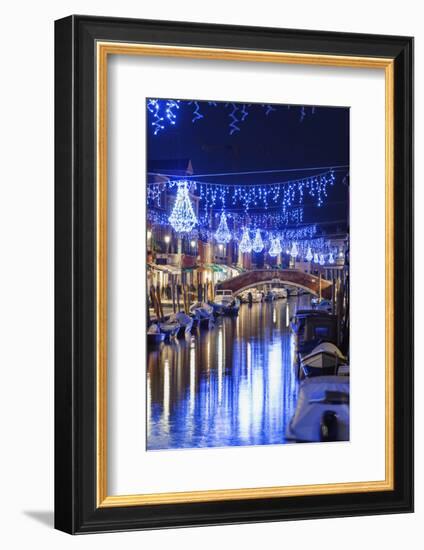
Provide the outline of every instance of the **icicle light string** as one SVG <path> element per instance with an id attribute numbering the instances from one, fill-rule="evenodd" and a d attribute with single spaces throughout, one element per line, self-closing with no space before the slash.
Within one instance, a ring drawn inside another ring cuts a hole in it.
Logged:
<path id="1" fill-rule="evenodd" d="M 190 193 L 196 194 L 203 203 L 202 205 L 205 210 L 213 209 L 218 207 L 224 209 L 233 207 L 242 206 L 245 212 L 257 208 L 263 208 L 268 209 L 270 203 L 277 204 L 282 208 L 283 212 L 289 207 L 296 204 L 302 205 L 305 194 L 314 199 L 316 206 L 321 207 L 327 195 L 327 187 L 334 185 L 336 178 L 334 171 L 330 170 L 323 173 L 296 180 L 265 184 L 249 184 L 245 185 L 233 184 L 223 184 L 182 180 L 170 180 L 148 184 L 147 194 L 149 199 L 157 201 L 161 193 L 167 188 L 178 187 L 182 181 Z"/>
<path id="2" fill-rule="evenodd" d="M 197 123 L 200 119 L 204 119 L 206 115 L 201 112 L 200 102 L 202 105 L 202 110 L 205 105 L 215 108 L 221 106 L 232 109 L 229 115 L 228 130 L 229 134 L 233 135 L 240 132 L 239 124 L 244 122 L 249 113 L 249 111 L 256 107 L 261 107 L 266 118 L 283 107 L 291 108 L 289 106 L 266 104 L 235 103 L 192 100 L 191 101 L 170 99 L 148 98 L 146 104 L 148 114 L 151 119 L 151 126 L 153 130 L 153 134 L 156 136 L 176 124 L 177 115 L 174 109 L 178 110 L 181 106 L 188 107 L 192 118 L 192 123 Z M 305 106 L 296 106 L 300 111 L 300 116 L 299 121 L 303 122 L 307 114 Z M 309 113 L 314 116 L 316 108 L 312 107 Z"/>

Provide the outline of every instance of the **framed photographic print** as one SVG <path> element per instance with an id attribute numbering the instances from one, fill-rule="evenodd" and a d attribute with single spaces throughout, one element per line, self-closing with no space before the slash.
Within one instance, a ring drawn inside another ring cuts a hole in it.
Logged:
<path id="1" fill-rule="evenodd" d="M 413 510 L 413 134 L 413 39 L 402 37 L 75 16 L 55 21 L 55 210 L 56 214 L 55 441 L 55 525 L 60 530 L 76 533 L 406 512 Z"/>

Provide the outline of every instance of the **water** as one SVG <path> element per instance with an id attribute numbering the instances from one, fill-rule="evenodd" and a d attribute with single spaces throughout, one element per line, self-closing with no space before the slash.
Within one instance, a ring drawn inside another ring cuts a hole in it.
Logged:
<path id="1" fill-rule="evenodd" d="M 294 344 L 288 323 L 297 308 L 308 307 L 310 299 L 307 295 L 268 303 L 242 304 L 238 318 L 218 318 L 212 330 L 201 330 L 184 340 L 162 345 L 158 350 L 148 351 L 147 390 L 147 450 L 255 445 L 284 444 L 286 426 L 294 412 L 297 396 L 297 384 L 294 374 L 293 364 Z"/>

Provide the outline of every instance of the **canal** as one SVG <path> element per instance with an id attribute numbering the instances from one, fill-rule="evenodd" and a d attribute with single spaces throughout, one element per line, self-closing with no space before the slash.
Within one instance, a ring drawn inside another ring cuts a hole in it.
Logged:
<path id="1" fill-rule="evenodd" d="M 237 318 L 223 317 L 217 318 L 214 328 L 198 331 L 185 339 L 161 345 L 160 349 L 147 351 L 147 450 L 278 444 L 284 444 L 286 426 L 293 414 L 297 397 L 297 382 L 294 375 L 293 364 L 294 347 L 288 321 L 299 308 L 309 307 L 310 295 L 304 295 L 286 300 L 242 305 Z"/>

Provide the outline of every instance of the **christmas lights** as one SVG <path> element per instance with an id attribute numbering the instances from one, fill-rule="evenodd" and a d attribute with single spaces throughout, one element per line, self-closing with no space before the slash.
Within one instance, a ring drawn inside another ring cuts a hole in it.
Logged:
<path id="1" fill-rule="evenodd" d="M 188 186 L 188 181 L 180 181 L 176 183 L 178 187 L 176 199 L 169 221 L 174 229 L 179 233 L 189 233 L 198 222 L 198 221 L 194 212 L 189 195 Z"/>
<path id="2" fill-rule="evenodd" d="M 229 124 L 230 136 L 240 131 L 239 123 L 244 122 L 249 113 L 248 108 L 253 109 L 262 108 L 266 118 L 274 111 L 281 110 L 282 106 L 267 104 L 261 104 L 255 105 L 208 101 L 188 101 L 172 99 L 157 99 L 149 98 L 146 105 L 149 115 L 153 117 L 151 124 L 155 136 L 167 128 L 175 126 L 177 117 L 176 113 L 181 107 L 190 106 L 191 110 L 192 124 L 206 117 L 204 106 L 216 108 L 232 106 L 232 110 L 229 115 L 231 121 Z M 296 106 L 300 111 L 299 121 L 303 122 L 307 114 L 307 112 L 304 106 Z M 314 115 L 315 107 L 312 107 L 310 112 Z M 203 114 L 200 110 L 202 104 Z M 290 105 L 287 105 L 287 109 L 290 109 Z"/>
<path id="3" fill-rule="evenodd" d="M 272 202 L 272 208 L 277 207 L 281 209 L 278 215 L 285 217 L 291 206 L 302 205 L 306 193 L 316 202 L 316 206 L 321 207 L 327 194 L 327 185 L 334 185 L 336 178 L 334 170 L 330 169 L 320 174 L 300 179 L 268 184 L 253 184 L 249 185 L 225 184 L 190 180 L 191 189 L 199 196 L 205 210 L 217 208 L 242 209 L 246 214 L 252 209 L 264 208 L 266 211 L 270 206 Z M 158 190 L 158 182 L 149 182 L 148 186 L 150 195 L 150 189 Z M 164 184 L 171 188 L 178 182 L 170 179 Z"/>
<path id="4" fill-rule="evenodd" d="M 160 131 L 164 129 L 165 127 L 163 124 L 164 117 L 160 115 L 161 108 L 159 100 L 155 99 L 149 99 L 147 102 L 147 107 L 148 111 L 152 114 L 154 119 L 151 124 L 154 129 L 154 135 L 157 135 Z"/>
<path id="5" fill-rule="evenodd" d="M 176 121 L 176 114 L 174 113 L 174 109 L 179 109 L 179 101 L 169 100 L 166 103 L 166 117 L 170 123 L 171 125 L 175 125 Z"/>
<path id="6" fill-rule="evenodd" d="M 307 251 L 306 257 L 305 257 L 308 262 L 311 262 L 313 258 L 313 256 L 312 251 L 310 246 L 308 246 Z"/>
<path id="7" fill-rule="evenodd" d="M 252 248 L 252 243 L 250 239 L 249 232 L 248 228 L 245 227 L 243 230 L 243 235 L 241 240 L 239 244 L 239 250 L 243 253 L 247 253 L 251 252 Z"/>
<path id="8" fill-rule="evenodd" d="M 193 114 L 192 123 L 193 123 L 200 119 L 204 118 L 203 114 L 200 113 L 200 109 L 199 102 L 197 101 L 191 101 L 187 104 L 190 105 L 194 104 L 195 108 L 194 107 Z"/>
<path id="9" fill-rule="evenodd" d="M 255 238 L 253 242 L 252 248 L 254 252 L 259 253 L 263 250 L 264 246 L 261 236 L 261 233 L 259 229 L 256 230 Z"/>
<path id="10" fill-rule="evenodd" d="M 219 225 L 215 234 L 215 238 L 218 243 L 226 244 L 230 242 L 232 237 L 227 224 L 227 220 L 225 212 L 223 212 L 222 211 Z"/>
<path id="11" fill-rule="evenodd" d="M 240 128 L 237 125 L 238 119 L 236 115 L 236 113 L 238 110 L 237 104 L 233 103 L 231 105 L 233 109 L 232 110 L 229 115 L 231 119 L 231 121 L 229 125 L 230 129 L 229 133 L 232 135 L 236 132 L 240 132 Z"/>
<path id="12" fill-rule="evenodd" d="M 282 252 L 282 248 L 278 237 L 271 239 L 271 245 L 269 250 L 268 253 L 271 257 L 275 257 Z"/>
<path id="13" fill-rule="evenodd" d="M 295 258 L 297 257 L 299 253 L 298 248 L 296 242 L 293 242 L 292 245 L 290 252 L 290 256 L 293 258 Z"/>

